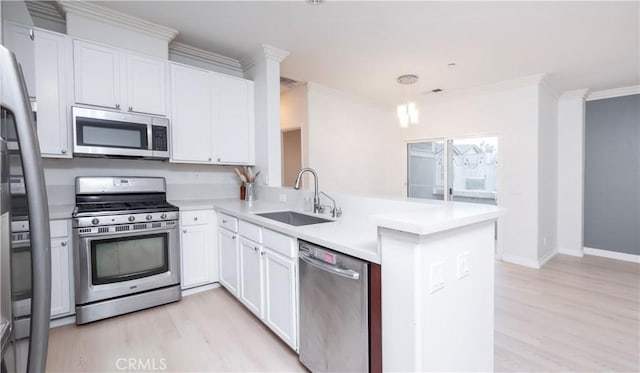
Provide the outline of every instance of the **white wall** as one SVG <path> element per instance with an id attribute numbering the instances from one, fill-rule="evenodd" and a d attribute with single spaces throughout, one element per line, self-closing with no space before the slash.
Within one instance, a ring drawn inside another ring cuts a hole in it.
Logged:
<path id="1" fill-rule="evenodd" d="M 505 82 L 464 95 L 442 99 L 433 103 L 427 103 L 421 106 L 421 124 L 402 131 L 402 138 L 406 141 L 449 137 L 498 135 L 499 143 L 498 200 L 498 205 L 508 209 L 507 217 L 501 218 L 498 234 L 501 254 L 504 260 L 534 267 L 538 267 L 538 176 L 539 96 L 541 75 L 512 81 Z M 398 163 L 395 168 L 405 168 L 404 163 Z"/>
<path id="2" fill-rule="evenodd" d="M 70 160 L 64 159 L 44 159 L 44 166 L 45 182 L 49 191 L 50 204 L 56 205 L 73 203 L 75 177 L 80 176 L 142 176 L 165 177 L 167 184 L 167 194 L 170 199 L 227 198 L 236 196 L 239 187 L 239 183 L 232 167 L 228 166 L 173 164 L 167 162 L 119 159 L 83 158 L 75 158 Z"/>
<path id="3" fill-rule="evenodd" d="M 345 193 L 396 196 L 402 195 L 401 173 L 397 166 L 402 156 L 401 142 L 393 108 L 377 104 L 370 101 L 313 83 L 308 83 L 308 165 L 318 171 L 320 187 L 323 191 Z"/>
<path id="4" fill-rule="evenodd" d="M 588 89 L 565 92 L 559 99 L 558 108 L 558 142 L 557 175 L 557 244 L 559 253 L 577 256 L 583 256 L 584 184 L 585 100 Z"/>
<path id="5" fill-rule="evenodd" d="M 558 97 L 549 85 L 547 80 L 543 80 L 539 93 L 539 100 L 538 169 L 538 236 L 537 243 L 538 247 L 537 258 L 538 263 L 543 264 L 557 252 L 557 226 L 556 222 L 557 212 L 557 150 L 558 132 L 557 128 L 558 118 Z"/>

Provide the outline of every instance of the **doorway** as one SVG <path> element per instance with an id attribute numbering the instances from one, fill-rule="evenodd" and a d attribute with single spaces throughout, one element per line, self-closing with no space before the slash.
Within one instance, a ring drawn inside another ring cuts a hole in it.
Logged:
<path id="1" fill-rule="evenodd" d="M 282 141 L 282 186 L 293 187 L 298 173 L 302 167 L 302 146 L 301 129 L 299 128 L 281 131 Z"/>

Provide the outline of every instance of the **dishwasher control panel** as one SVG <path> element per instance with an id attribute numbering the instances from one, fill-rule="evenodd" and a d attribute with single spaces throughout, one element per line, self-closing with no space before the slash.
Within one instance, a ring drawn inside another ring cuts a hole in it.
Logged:
<path id="1" fill-rule="evenodd" d="M 310 256 L 321 261 L 335 265 L 337 261 L 336 260 L 336 256 L 335 254 L 317 247 L 307 246 L 303 246 L 305 247 L 300 249 L 305 252 Z"/>

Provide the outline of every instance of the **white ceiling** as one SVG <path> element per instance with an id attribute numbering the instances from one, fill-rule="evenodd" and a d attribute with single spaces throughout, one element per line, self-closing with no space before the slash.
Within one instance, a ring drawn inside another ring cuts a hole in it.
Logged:
<path id="1" fill-rule="evenodd" d="M 165 1 L 100 1 L 100 5 L 180 30 L 177 41 L 239 59 L 263 42 L 292 52 L 282 65 L 281 75 L 298 80 L 317 82 L 324 85 L 391 104 L 398 100 L 401 92 L 395 77 L 412 72 L 420 76 L 417 91 L 424 92 L 436 88 L 454 91 L 538 73 L 550 73 L 558 91 L 585 88 L 597 90 L 640 84 L 640 2 L 397 2 L 327 1 L 320 5 L 311 5 L 302 0 L 277 2 Z M 446 66 L 454 61 L 458 66 L 452 70 Z"/>

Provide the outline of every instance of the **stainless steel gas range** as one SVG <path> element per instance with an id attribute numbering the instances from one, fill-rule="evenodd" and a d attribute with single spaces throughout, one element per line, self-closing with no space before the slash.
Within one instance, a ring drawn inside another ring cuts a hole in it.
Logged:
<path id="1" fill-rule="evenodd" d="M 73 213 L 74 263 L 76 308 L 76 324 L 82 324 L 113 316 L 180 300 L 180 255 L 178 231 L 179 210 L 166 201 L 166 187 L 164 178 L 140 177 L 77 177 L 76 182 L 76 206 Z"/>

